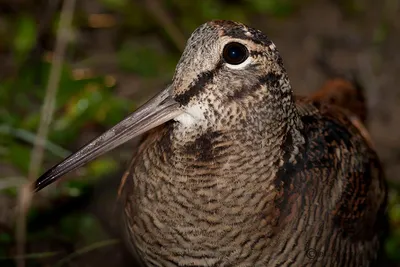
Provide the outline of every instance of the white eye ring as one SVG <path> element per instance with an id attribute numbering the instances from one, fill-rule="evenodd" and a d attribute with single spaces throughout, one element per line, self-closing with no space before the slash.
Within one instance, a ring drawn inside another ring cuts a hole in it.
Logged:
<path id="1" fill-rule="evenodd" d="M 245 61 L 237 65 L 233 65 L 233 64 L 226 63 L 226 66 L 230 68 L 231 69 L 235 69 L 235 70 L 239 69 L 243 69 L 244 68 L 248 65 L 253 61 L 253 59 L 250 55 Z"/>

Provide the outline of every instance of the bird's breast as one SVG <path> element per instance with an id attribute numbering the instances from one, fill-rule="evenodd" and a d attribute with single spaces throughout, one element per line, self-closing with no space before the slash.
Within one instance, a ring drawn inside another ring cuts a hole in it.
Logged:
<path id="1" fill-rule="evenodd" d="M 274 207 L 273 202 L 276 193 L 271 182 L 278 167 L 275 163 L 280 156 L 279 146 L 267 147 L 264 140 L 257 141 L 257 138 L 237 142 L 217 132 L 207 132 L 188 142 L 173 139 L 173 136 L 166 134 L 158 136 L 142 148 L 137 158 L 132 171 L 133 191 L 128 200 L 129 204 L 127 211 L 128 222 L 135 245 L 148 257 L 155 257 L 158 261 L 166 257 L 178 260 L 197 262 L 196 266 L 203 266 L 196 260 L 196 256 L 208 262 L 208 267 L 216 258 L 221 259 L 221 253 L 235 259 L 246 256 L 238 252 L 236 248 L 244 245 L 253 246 L 267 242 L 273 230 Z M 234 258 L 231 253 L 239 253 Z M 182 255 L 186 255 L 186 259 L 181 259 Z"/>

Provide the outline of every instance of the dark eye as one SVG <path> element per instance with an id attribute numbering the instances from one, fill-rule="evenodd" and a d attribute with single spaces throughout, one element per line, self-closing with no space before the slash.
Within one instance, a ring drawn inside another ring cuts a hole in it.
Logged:
<path id="1" fill-rule="evenodd" d="M 233 65 L 237 65 L 242 63 L 243 62 L 248 58 L 249 54 L 249 53 L 246 47 L 242 44 L 235 42 L 230 43 L 226 44 L 223 50 L 223 57 L 226 62 Z"/>

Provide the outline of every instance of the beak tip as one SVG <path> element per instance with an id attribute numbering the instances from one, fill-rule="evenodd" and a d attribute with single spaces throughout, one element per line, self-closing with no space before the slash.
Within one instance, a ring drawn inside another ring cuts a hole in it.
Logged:
<path id="1" fill-rule="evenodd" d="M 33 185 L 33 191 L 36 192 L 37 192 L 44 188 L 46 186 L 42 183 L 40 183 L 42 182 L 38 180 L 34 182 Z"/>
<path id="2" fill-rule="evenodd" d="M 38 178 L 32 185 L 34 193 L 35 192 L 37 192 L 44 188 L 46 186 L 42 177 Z"/>
<path id="3" fill-rule="evenodd" d="M 52 173 L 53 169 L 50 169 L 38 178 L 33 184 L 33 188 L 34 192 L 37 192 L 41 190 L 55 181 L 54 176 Z"/>

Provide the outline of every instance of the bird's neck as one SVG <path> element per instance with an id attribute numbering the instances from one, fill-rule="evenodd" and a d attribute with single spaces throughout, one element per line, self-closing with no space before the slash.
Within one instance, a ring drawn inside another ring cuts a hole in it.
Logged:
<path id="1" fill-rule="evenodd" d="M 227 159 L 226 153 L 234 153 L 240 151 L 257 151 L 265 155 L 273 155 L 278 157 L 279 151 L 275 148 L 285 145 L 286 136 L 290 135 L 292 140 L 290 145 L 294 147 L 298 147 L 302 145 L 304 141 L 301 131 L 303 127 L 299 113 L 296 107 L 291 92 L 289 88 L 289 94 L 280 105 L 276 105 L 276 97 L 272 93 L 259 102 L 247 102 L 248 106 L 244 109 L 237 108 L 244 103 L 234 103 L 219 112 L 205 112 L 199 116 L 206 120 L 202 120 L 194 121 L 193 118 L 185 118 L 186 114 L 178 120 L 170 124 L 168 135 L 170 139 L 171 149 L 171 153 L 176 154 L 188 161 L 193 160 L 200 161 L 204 160 L 213 164 L 218 164 L 216 160 L 224 156 Z M 184 155 L 191 155 L 198 155 L 189 159 Z M 274 89 L 277 91 L 282 89 Z M 203 156 L 207 153 L 207 157 Z"/>
<path id="2" fill-rule="evenodd" d="M 253 113 L 243 120 L 218 127 L 208 127 L 188 128 L 182 127 L 176 122 L 171 124 L 167 133 L 169 150 L 168 164 L 175 166 L 178 172 L 177 179 L 181 178 L 186 181 L 188 177 L 194 177 L 193 184 L 188 183 L 188 188 L 194 189 L 196 185 L 203 186 L 195 180 L 200 176 L 217 182 L 230 184 L 234 178 L 249 182 L 255 187 L 250 189 L 260 190 L 256 183 L 261 183 L 265 186 L 270 184 L 256 176 L 246 175 L 250 169 L 258 169 L 272 180 L 275 173 L 282 161 L 283 155 L 291 152 L 296 153 L 295 147 L 299 147 L 304 141 L 300 132 L 302 126 L 299 119 L 297 110 L 293 105 L 289 117 L 282 118 Z M 288 135 L 290 138 L 290 148 L 283 149 L 287 144 Z"/>

